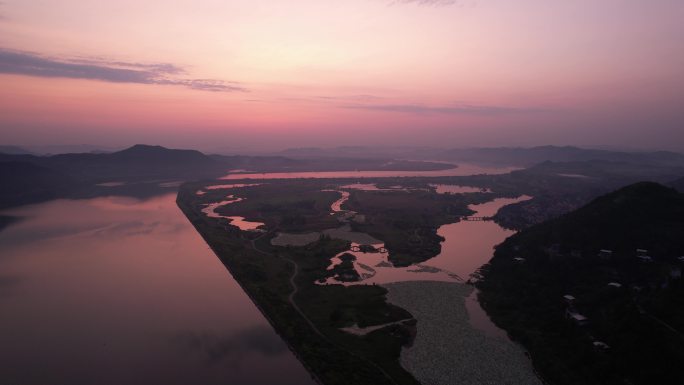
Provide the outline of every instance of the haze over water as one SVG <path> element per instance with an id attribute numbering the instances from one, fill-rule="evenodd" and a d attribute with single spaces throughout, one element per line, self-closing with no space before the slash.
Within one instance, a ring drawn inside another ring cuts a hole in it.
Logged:
<path id="1" fill-rule="evenodd" d="M 679 385 L 684 374 L 684 349 L 678 343 L 684 332 L 683 245 L 673 231 L 684 206 L 684 139 L 684 0 L 164 0 L 0 0 L 0 385 L 292 385 L 335 384 L 512 385 L 618 383 Z"/>
<path id="2" fill-rule="evenodd" d="M 2 214 L 20 216 L 21 220 L 0 232 L 0 308 L 0 378 L 3 384 L 240 384 L 248 385 L 277 384 L 299 385 L 312 383 L 308 374 L 176 206 L 173 193 L 145 200 L 111 197 L 82 200 L 60 200 L 8 210 Z"/>

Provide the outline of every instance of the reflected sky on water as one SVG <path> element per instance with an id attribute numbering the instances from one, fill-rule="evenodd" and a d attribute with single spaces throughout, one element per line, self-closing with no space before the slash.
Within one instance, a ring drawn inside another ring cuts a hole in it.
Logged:
<path id="1" fill-rule="evenodd" d="M 19 221 L 0 231 L 0 308 L 0 378 L 5 383 L 30 384 L 275 384 L 312 384 L 310 377 L 176 206 L 175 193 L 144 200 L 132 198 L 107 197 L 84 200 L 59 200 L 7 210 L 1 214 L 22 217 Z"/>

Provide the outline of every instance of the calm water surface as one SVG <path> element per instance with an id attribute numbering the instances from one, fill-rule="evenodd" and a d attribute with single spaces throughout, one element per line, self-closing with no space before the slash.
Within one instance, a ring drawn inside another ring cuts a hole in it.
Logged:
<path id="1" fill-rule="evenodd" d="M 0 233 L 0 383 L 5 384 L 267 384 L 313 384 L 309 376 L 176 206 L 174 193 L 146 200 L 110 197 L 85 200 L 58 200 L 2 212 L 24 218 Z"/>
<path id="2" fill-rule="evenodd" d="M 334 276 L 319 284 L 339 284 L 346 285 L 369 284 L 383 284 L 396 282 L 424 280 L 431 281 L 464 282 L 483 265 L 491 259 L 495 247 L 515 232 L 501 227 L 493 221 L 461 221 L 442 226 L 436 232 L 445 239 L 441 246 L 440 254 L 422 263 L 406 267 L 394 267 L 389 261 L 388 252 L 369 253 L 346 251 L 333 258 L 329 270 L 341 262 L 339 256 L 345 253 L 353 254 L 357 258 L 353 263 L 361 279 L 355 282 L 341 282 Z M 507 338 L 506 333 L 494 325 L 477 300 L 477 289 L 466 299 L 465 303 L 471 325 L 492 337 Z M 498 198 L 482 204 L 468 206 L 475 212 L 474 216 L 493 217 L 503 206 L 531 199 L 529 196 L 524 195 L 516 198 Z M 332 212 L 346 211 L 341 208 L 350 195 L 348 191 L 340 191 L 342 197 L 331 205 Z M 448 191 L 462 189 L 462 186 L 444 186 L 442 193 L 466 193 L 474 191 Z M 377 248 L 384 247 L 384 243 L 373 245 Z"/>
<path id="3" fill-rule="evenodd" d="M 467 280 L 471 274 L 475 273 L 482 265 L 488 263 L 493 255 L 493 248 L 504 241 L 508 237 L 514 234 L 514 231 L 505 229 L 492 221 L 473 222 L 467 221 L 462 221 L 455 223 L 444 225 L 439 228 L 437 233 L 446 239 L 441 246 L 441 253 L 428 261 L 429 265 L 450 271 Z M 499 198 L 483 204 L 468 206 L 476 212 L 474 216 L 490 217 L 496 214 L 499 209 L 506 205 L 530 199 L 529 195 L 516 198 Z"/>

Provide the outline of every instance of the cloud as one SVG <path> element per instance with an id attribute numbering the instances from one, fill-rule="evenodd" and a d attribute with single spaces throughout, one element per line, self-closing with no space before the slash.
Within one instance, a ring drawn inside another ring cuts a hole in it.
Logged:
<path id="1" fill-rule="evenodd" d="M 95 80 L 116 83 L 127 83 L 169 85 L 182 86 L 193 89 L 218 92 L 235 92 L 247 90 L 237 83 L 211 79 L 188 79 L 177 77 L 185 72 L 182 68 L 172 64 L 164 63 L 156 63 L 150 64 L 100 60 L 94 59 L 55 59 L 31 53 L 11 50 L 0 48 L 0 73 L 40 77 L 82 79 Z"/>
<path id="2" fill-rule="evenodd" d="M 451 114 L 472 115 L 491 116 L 542 111 L 541 109 L 527 108 L 516 108 L 497 106 L 472 105 L 464 104 L 449 106 L 428 106 L 416 104 L 386 104 L 384 105 L 345 105 L 340 107 L 344 108 L 394 112 L 420 114 Z"/>

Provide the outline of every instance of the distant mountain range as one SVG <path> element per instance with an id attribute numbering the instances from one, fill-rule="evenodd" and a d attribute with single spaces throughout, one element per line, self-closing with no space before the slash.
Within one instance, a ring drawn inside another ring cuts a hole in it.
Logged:
<path id="1" fill-rule="evenodd" d="M 128 149 L 112 153 L 97 154 L 91 153 L 64 154 L 49 156 L 21 155 L 0 155 L 0 161 L 12 161 L 29 163 L 59 172 L 85 183 L 95 183 L 108 181 L 114 179 L 168 178 L 184 178 L 188 177 L 199 178 L 217 175 L 226 170 L 223 166 L 211 158 L 196 150 L 175 150 L 158 146 L 136 145 Z"/>
<path id="2" fill-rule="evenodd" d="M 136 145 L 128 149 L 112 153 L 85 153 L 38 156 L 30 154 L 0 154 L 0 208 L 8 207 L 63 197 L 89 196 L 104 193 L 117 193 L 125 195 L 149 195 L 159 191 L 161 181 L 198 179 L 222 176 L 226 171 L 226 166 L 208 156 L 193 150 L 177 150 L 164 148 L 159 146 Z M 117 189 L 99 185 L 113 183 Z"/>
<path id="3" fill-rule="evenodd" d="M 312 171 L 383 170 L 436 170 L 456 167 L 451 164 L 426 162 L 396 161 L 389 159 L 344 159 L 336 158 L 314 159 L 292 159 L 281 156 L 239 156 L 207 155 L 195 150 L 169 149 L 164 147 L 138 144 L 124 150 L 108 153 L 74 153 L 45 156 L 34 155 L 13 146 L 0 147 L 1 182 L 0 195 L 0 208 L 58 197 L 94 194 L 103 189 L 111 193 L 151 194 L 160 182 L 196 180 L 217 178 L 237 169 L 253 172 Z"/>
<path id="4" fill-rule="evenodd" d="M 633 163 L 645 165 L 676 167 L 684 167 L 684 154 L 666 151 L 648 152 L 626 152 L 578 148 L 570 146 L 561 147 L 557 146 L 541 146 L 529 148 L 489 148 L 455 149 L 446 151 L 439 155 L 439 159 L 465 162 L 499 164 L 506 164 L 526 167 L 546 161 L 559 162 L 602 161 Z"/>
<path id="5" fill-rule="evenodd" d="M 311 166 L 307 160 L 338 159 L 350 160 L 357 159 L 369 162 L 373 160 L 395 160 L 399 159 L 428 161 L 432 160 L 456 162 L 527 167 L 547 161 L 560 162 L 607 161 L 671 167 L 684 167 L 684 154 L 666 151 L 641 152 L 637 151 L 621 151 L 602 149 L 590 149 L 571 146 L 503 147 L 463 148 L 448 149 L 428 147 L 394 146 L 342 146 L 330 148 L 308 147 L 287 149 L 270 155 L 210 155 L 216 160 L 245 165 L 258 158 L 263 162 L 257 164 L 270 165 L 280 164 L 295 168 Z M 117 153 L 114 149 L 101 146 L 85 145 L 22 146 L 0 146 L 0 154 L 30 154 L 37 155 L 46 154 L 97 153 Z"/>
<path id="6" fill-rule="evenodd" d="M 16 146 L 4 145 L 0 145 L 0 154 L 19 155 L 33 154 L 29 151 L 21 147 Z"/>
<path id="7" fill-rule="evenodd" d="M 679 191 L 679 192 L 684 193 L 684 177 L 681 178 L 676 180 L 675 180 L 669 183 L 670 185 L 671 186 Z"/>
<path id="8" fill-rule="evenodd" d="M 64 196 L 70 192 L 79 185 L 79 182 L 68 176 L 60 172 L 28 162 L 16 161 L 0 162 L 0 206 L 2 208 L 52 199 Z"/>
<path id="9" fill-rule="evenodd" d="M 684 281 L 682 277 L 684 246 L 684 195 L 675 190 L 656 183 L 643 182 L 628 186 L 598 198 L 581 208 L 555 219 L 531 227 L 512 236 L 497 248 L 494 258 L 482 270 L 482 278 L 477 284 L 481 291 L 480 299 L 495 322 L 529 350 L 536 366 L 547 381 L 553 384 L 679 384 L 684 376 L 684 366 L 669 363 L 684 362 Z"/>
<path id="10" fill-rule="evenodd" d="M 515 147 L 445 149 L 422 147 L 380 147 L 358 146 L 344 146 L 346 147 L 322 148 L 311 147 L 287 149 L 277 154 L 293 158 L 310 158 L 333 157 L 359 158 L 388 157 L 403 159 L 438 160 L 457 162 L 527 167 L 547 161 L 558 162 L 605 161 L 634 163 L 661 166 L 673 166 L 684 167 L 684 154 L 666 151 L 646 152 L 617 151 L 598 149 L 588 149 L 570 146 L 542 146 L 525 148 Z"/>

